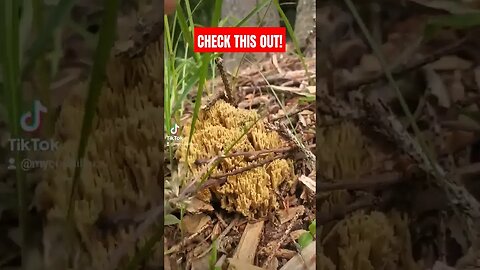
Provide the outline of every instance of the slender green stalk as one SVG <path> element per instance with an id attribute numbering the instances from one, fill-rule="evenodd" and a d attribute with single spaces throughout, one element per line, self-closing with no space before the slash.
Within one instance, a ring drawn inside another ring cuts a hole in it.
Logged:
<path id="1" fill-rule="evenodd" d="M 379 46 L 375 41 L 370 32 L 366 26 L 357 9 L 351 0 L 345 0 L 345 2 L 352 13 L 357 23 L 361 29 L 371 47 L 373 51 L 377 57 L 381 65 L 387 79 L 392 88 L 394 89 L 403 111 L 407 117 L 414 132 L 415 136 L 428 159 L 428 161 L 434 170 L 435 174 L 439 175 L 438 169 L 434 164 L 435 159 L 432 154 L 428 147 L 418 126 L 415 121 L 413 114 L 411 113 L 398 85 L 395 80 L 392 74 L 390 66 L 387 63 Z"/>
<path id="2" fill-rule="evenodd" d="M 6 99 L 6 105 L 8 113 L 9 128 L 11 133 L 12 138 L 21 138 L 19 123 L 21 108 L 20 58 L 19 19 L 19 1 L 13 0 L 4 0 L 0 2 L 0 31 L 4 34 L 0 41 L 1 64 L 3 72 L 4 95 Z M 28 207 L 25 174 L 19 165 L 16 170 L 16 181 L 19 224 L 21 232 L 22 266 L 25 267 L 25 261 L 27 257 L 27 247 L 29 238 L 27 224 L 28 226 Z M 14 151 L 16 164 L 21 164 L 23 154 L 18 151 Z"/>
<path id="3" fill-rule="evenodd" d="M 40 93 L 40 99 L 43 105 L 47 107 L 49 111 L 51 111 L 50 92 L 50 86 L 52 75 L 50 72 L 50 67 L 45 55 L 41 54 L 38 58 L 38 62 L 34 63 L 35 67 L 34 79 L 37 87 Z M 44 14 L 43 5 L 42 1 L 38 0 L 32 0 L 33 10 L 33 23 L 32 28 L 36 33 L 40 33 L 42 29 L 43 25 L 43 20 Z M 43 135 L 47 137 L 53 134 L 54 124 L 55 118 L 54 120 L 55 114 L 47 114 L 46 121 L 46 128 Z"/>
<path id="4" fill-rule="evenodd" d="M 65 19 L 67 15 L 68 15 L 75 2 L 74 0 L 60 0 L 49 17 L 46 23 L 42 25 L 42 29 L 37 36 L 33 44 L 27 54 L 26 63 L 22 68 L 22 77 L 29 73 L 32 68 L 34 68 L 36 62 L 38 58 L 42 56 L 45 51 L 46 51 L 54 33 Z"/>
<path id="5" fill-rule="evenodd" d="M 105 0 L 103 21 L 100 30 L 98 42 L 94 57 L 95 60 L 93 66 L 89 83 L 88 96 L 86 101 L 81 133 L 76 160 L 76 164 L 79 164 L 82 159 L 84 158 L 87 147 L 90 134 L 92 129 L 92 125 L 98 101 L 104 81 L 106 73 L 106 69 L 107 63 L 110 57 L 110 52 L 114 43 L 116 30 L 117 14 L 119 7 L 119 0 Z M 67 214 L 68 218 L 72 218 L 72 213 L 74 209 L 73 204 L 75 197 L 76 186 L 82 170 L 80 166 L 76 166 L 75 169 L 70 194 Z"/>

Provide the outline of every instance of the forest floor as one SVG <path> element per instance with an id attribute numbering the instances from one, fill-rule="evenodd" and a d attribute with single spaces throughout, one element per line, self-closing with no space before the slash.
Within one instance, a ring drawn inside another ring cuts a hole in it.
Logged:
<path id="1" fill-rule="evenodd" d="M 263 120 L 268 128 L 281 132 L 283 126 L 293 127 L 300 141 L 284 136 L 286 146 L 276 152 L 287 154 L 275 156 L 270 152 L 262 158 L 256 158 L 257 165 L 249 166 L 249 170 L 285 156 L 295 161 L 294 184 L 289 191 L 279 189 L 279 205 L 261 218 L 250 218 L 224 210 L 220 186 L 233 182 L 235 174 L 245 174 L 247 170 L 242 169 L 219 173 L 208 185 L 209 193 L 206 200 L 195 198 L 183 214 L 183 231 L 176 225 L 166 227 L 165 248 L 170 269 L 179 264 L 192 269 L 223 268 L 227 265 L 239 269 L 312 269 L 317 258 L 317 269 L 467 269 L 480 266 L 477 257 L 480 189 L 476 177 L 480 174 L 479 119 L 480 76 L 477 28 L 466 13 L 475 12 L 475 4 L 434 1 L 386 1 L 357 7 L 371 37 L 367 38 L 348 6 L 327 4 L 320 8 L 320 17 L 316 18 L 320 42 L 317 47 L 321 70 L 316 70 L 316 87 L 309 86 L 298 59 L 278 56 L 244 69 L 240 73 L 236 90 L 240 101 L 232 107 L 270 112 Z M 305 169 L 310 161 L 306 149 L 316 153 L 316 173 Z M 297 102 L 315 92 L 317 117 L 310 103 Z M 313 223 L 317 226 L 317 233 L 310 241 L 308 235 Z M 286 108 L 281 108 L 273 93 L 281 95 Z M 240 154 L 257 156 L 263 149 L 255 149 L 252 153 Z M 188 111 L 182 126 L 190 123 Z M 371 50 L 372 44 L 378 44 L 379 50 Z M 263 91 L 267 80 L 271 90 Z M 213 84 L 223 85 L 219 77 Z M 219 155 L 204 157 L 211 161 Z M 205 111 L 205 122 L 211 116 Z"/>
<path id="2" fill-rule="evenodd" d="M 252 185 L 262 185 L 261 180 L 255 173 L 257 168 L 269 168 L 269 164 L 284 157 L 292 163 L 281 165 L 291 167 L 293 184 L 284 183 L 275 190 L 272 186 L 268 192 L 275 195 L 268 200 L 275 200 L 276 207 L 257 215 L 252 214 L 259 209 L 266 206 L 248 195 L 218 192 L 207 199 L 202 196 L 197 196 L 189 202 L 180 225 L 165 226 L 166 269 L 174 269 L 175 261 L 182 260 L 182 266 L 178 269 L 208 269 L 213 259 L 215 265 L 221 269 L 227 265 L 236 269 L 255 269 L 254 266 L 270 269 L 278 269 L 289 261 L 293 264 L 298 264 L 299 257 L 294 257 L 302 247 L 296 242 L 304 234 L 309 234 L 311 239 L 302 241 L 302 245 L 309 246 L 303 257 L 314 265 L 314 238 L 308 227 L 315 222 L 315 174 L 314 167 L 315 161 L 306 159 L 302 151 L 307 151 L 311 157 L 315 151 L 315 119 L 314 102 L 315 86 L 308 82 L 314 82 L 315 74 L 315 58 L 306 59 L 307 73 L 298 56 L 288 53 L 274 55 L 266 61 L 252 64 L 247 68 L 241 70 L 235 80 L 236 101 L 231 106 L 210 97 L 201 104 L 207 104 L 202 112 L 206 116 L 200 116 L 201 127 L 210 115 L 223 114 L 215 109 L 221 102 L 223 110 L 232 110 L 218 117 L 231 120 L 219 120 L 221 128 L 228 132 L 232 129 L 228 122 L 235 122 L 236 117 L 242 118 L 251 111 L 258 115 L 261 128 L 251 131 L 252 133 L 263 132 L 281 140 L 276 147 L 262 147 L 261 142 L 256 142 L 247 134 L 244 140 L 252 142 L 253 148 L 249 152 L 239 148 L 232 152 L 229 156 L 239 155 L 249 160 L 249 165 L 233 167 L 231 171 L 212 177 L 207 189 L 214 189 L 218 186 L 233 184 L 228 182 L 243 181 L 240 176 L 245 175 Z M 193 138 L 196 151 L 203 152 L 190 162 L 198 165 L 200 160 L 212 160 L 216 151 L 208 152 L 213 142 L 200 141 L 206 137 Z M 235 211 L 226 211 L 223 202 L 225 195 L 237 203 L 236 198 L 243 196 L 251 200 L 252 206 L 242 213 L 240 208 L 233 207 Z M 224 81 L 219 77 L 207 84 L 221 93 L 225 90 Z M 191 113 L 187 111 L 181 126 L 189 126 Z M 290 125 L 294 127 L 300 139 L 297 143 Z M 206 130 L 196 129 L 193 134 L 203 134 Z M 177 151 L 177 157 L 182 155 L 181 145 Z M 225 164 L 217 164 L 220 173 Z M 175 181 L 176 173 L 166 181 Z M 290 175 L 286 173 L 281 177 L 287 179 Z M 211 140 L 218 140 L 218 137 L 211 136 Z M 186 141 L 188 133 L 184 132 Z M 275 178 L 270 174 L 269 179 Z"/>
<path id="3" fill-rule="evenodd" d="M 480 143 L 480 71 L 478 1 L 404 0 L 358 5 L 358 18 L 347 5 L 324 3 L 317 18 L 317 58 L 307 57 L 304 65 L 298 57 L 290 53 L 271 55 L 264 61 L 247 65 L 236 75 L 226 74 L 227 83 L 220 77 L 208 82 L 206 97 L 192 137 L 191 150 L 186 146 L 193 109 L 193 104 L 185 104 L 185 112 L 179 124 L 183 141 L 171 147 L 172 158 L 166 168 L 166 199 L 171 200 L 187 189 L 196 196 L 175 205 L 181 208 L 165 216 L 164 247 L 165 269 L 257 269 L 420 270 L 479 269 L 480 223 Z M 139 182 L 144 189 L 131 196 L 129 182 L 116 185 L 115 195 L 104 199 L 113 204 L 130 200 L 129 223 L 123 228 L 117 223 L 103 231 L 101 218 L 120 214 L 101 203 L 91 224 L 79 223 L 84 230 L 83 241 L 97 236 L 99 241 L 89 243 L 99 249 L 82 250 L 89 256 L 98 254 L 97 263 L 108 263 L 120 242 L 129 244 L 132 252 L 139 246 L 123 241 L 126 235 L 135 235 L 131 216 L 159 202 L 158 179 L 127 176 Z M 6 162 L 0 165 L 0 268 L 19 269 L 20 251 L 15 175 Z M 45 250 L 68 253 L 68 249 L 59 244 L 68 238 L 46 235 L 46 211 L 31 210 L 33 230 L 36 251 L 28 261 L 38 266 L 53 258 L 63 258 L 64 253 L 47 254 Z M 59 76 L 71 78 L 57 93 L 66 95 L 71 87 L 86 76 L 85 60 L 73 65 L 79 72 L 61 66 Z M 9 160 L 8 133 L 5 121 L 0 121 L 0 160 Z M 199 191 L 186 180 L 197 180 L 209 169 L 213 169 Z M 126 161 L 133 151 L 118 153 L 119 145 L 104 144 L 110 153 L 123 154 Z M 82 200 L 94 205 L 98 197 L 85 188 Z M 154 174 L 160 171 L 156 166 L 161 161 L 155 160 L 142 168 Z M 59 195 L 66 192 L 61 178 L 53 186 Z M 131 85 L 115 90 L 126 95 L 138 90 Z M 233 86 L 233 101 L 223 95 L 227 85 Z M 102 162 L 110 159 L 95 152 L 89 156 Z M 142 96 L 151 98 L 157 89 L 144 89 Z M 46 210 L 53 209 L 63 197 L 56 196 Z M 106 175 L 103 180 L 118 184 L 116 176 Z M 32 194 L 38 184 L 37 180 L 28 182 Z M 124 173 L 125 165 L 121 159 L 115 168 Z M 146 147 L 136 162 L 141 162 L 150 148 Z M 109 109 L 111 96 L 107 96 L 102 103 Z M 104 109 L 105 124 L 113 114 Z M 129 98 L 119 100 L 118 109 L 125 105 Z M 140 85 L 154 85 L 150 76 L 144 76 L 148 82 Z M 125 121 L 125 115 L 114 115 L 116 121 Z M 78 253 L 65 254 L 74 262 Z M 365 30 L 360 27 L 359 17 L 365 20 Z M 146 145 L 144 141 L 136 142 L 135 149 Z M 93 53 L 89 51 L 81 57 L 89 58 Z M 154 123 L 153 134 L 161 124 Z M 63 98 L 55 104 L 60 108 Z M 0 118 L 6 119 L 3 109 Z"/>

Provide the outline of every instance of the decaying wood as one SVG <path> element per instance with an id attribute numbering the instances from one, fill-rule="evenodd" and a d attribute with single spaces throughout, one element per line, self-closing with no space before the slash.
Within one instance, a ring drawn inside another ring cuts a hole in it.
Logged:
<path id="1" fill-rule="evenodd" d="M 242 235 L 241 239 L 233 256 L 232 259 L 237 261 L 241 261 L 247 264 L 254 265 L 254 261 L 256 253 L 257 247 L 259 243 L 264 226 L 264 220 L 254 223 L 248 223 Z"/>

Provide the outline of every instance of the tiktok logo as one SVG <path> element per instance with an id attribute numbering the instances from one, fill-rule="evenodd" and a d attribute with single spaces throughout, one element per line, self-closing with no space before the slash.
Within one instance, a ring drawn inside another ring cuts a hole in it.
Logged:
<path id="1" fill-rule="evenodd" d="M 172 135 L 176 135 L 178 131 L 179 127 L 176 123 L 173 128 L 172 126 L 171 130 L 170 128 L 170 132 Z"/>
<path id="2" fill-rule="evenodd" d="M 181 137 L 175 135 L 178 133 L 180 127 L 176 124 L 174 124 L 174 125 L 170 130 L 170 134 L 172 135 L 167 135 L 166 138 L 166 146 L 170 146 L 180 142 L 181 138 Z"/>
<path id="3" fill-rule="evenodd" d="M 21 116 L 20 123 L 22 129 L 27 132 L 32 132 L 37 130 L 41 125 L 41 113 L 47 113 L 47 108 L 44 106 L 42 104 L 39 100 L 35 100 L 33 108 L 33 112 L 31 111 L 27 112 Z"/>

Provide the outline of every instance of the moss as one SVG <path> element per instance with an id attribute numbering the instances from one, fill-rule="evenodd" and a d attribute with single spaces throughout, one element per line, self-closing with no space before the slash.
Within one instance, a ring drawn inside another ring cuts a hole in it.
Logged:
<path id="1" fill-rule="evenodd" d="M 197 166 L 193 161 L 200 159 L 210 159 L 222 153 L 238 139 L 242 137 L 232 148 L 231 152 L 244 152 L 277 148 L 287 145 L 275 131 L 266 130 L 262 121 L 255 122 L 260 118 L 255 111 L 238 109 L 220 100 L 213 105 L 209 110 L 202 112 L 196 124 L 191 147 L 187 159 L 187 140 L 182 141 L 177 154 L 180 162 L 189 162 L 194 174 L 202 173 L 205 166 Z M 285 159 L 279 159 L 267 164 L 234 175 L 228 176 L 226 181 L 223 185 L 211 189 L 212 193 L 221 201 L 222 208 L 240 213 L 247 217 L 255 217 L 264 216 L 270 211 L 279 207 L 276 197 L 276 192 L 281 184 L 285 182 L 292 185 L 294 177 L 292 161 Z M 244 156 L 225 158 L 214 170 L 213 174 L 221 174 L 241 169 L 254 163 Z M 211 198 L 210 191 L 201 191 L 200 197 L 207 200 Z M 247 135 L 243 136 L 245 129 L 254 124 L 254 126 Z M 274 155 L 269 154 L 257 159 L 260 160 L 270 158 Z M 189 128 L 185 128 L 182 133 L 188 138 Z"/>

